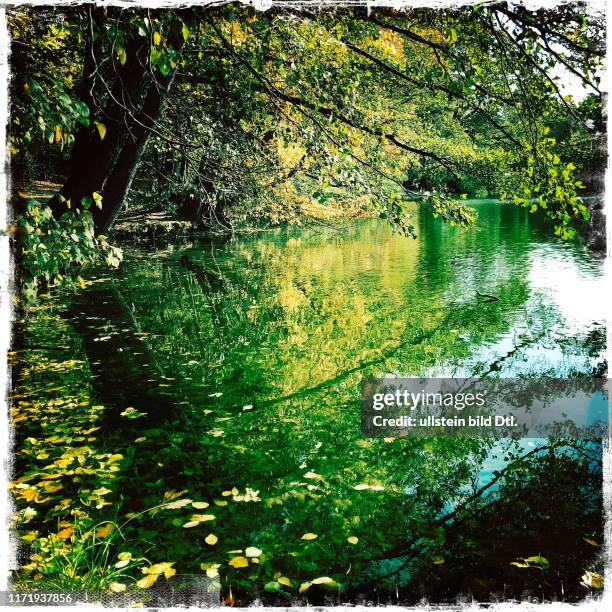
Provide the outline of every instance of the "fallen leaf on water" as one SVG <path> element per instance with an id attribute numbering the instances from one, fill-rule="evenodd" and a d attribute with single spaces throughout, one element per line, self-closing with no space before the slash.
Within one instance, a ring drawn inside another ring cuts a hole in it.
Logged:
<path id="1" fill-rule="evenodd" d="M 150 588 L 157 580 L 159 578 L 159 574 L 147 574 L 136 583 L 139 588 L 144 589 Z"/>
<path id="2" fill-rule="evenodd" d="M 599 589 L 603 588 L 604 581 L 604 577 L 600 574 L 593 572 L 589 571 L 585 571 L 581 578 L 584 585 L 591 588 Z"/>
<path id="3" fill-rule="evenodd" d="M 247 567 L 249 563 L 247 558 L 240 556 L 239 557 L 235 557 L 230 560 L 228 564 L 233 567 L 236 568 L 242 568 Z"/>
<path id="4" fill-rule="evenodd" d="M 154 564 L 147 568 L 141 568 L 142 574 L 161 574 L 171 568 L 174 562 L 163 562 Z"/>
<path id="5" fill-rule="evenodd" d="M 102 527 L 99 527 L 95 532 L 95 536 L 99 538 L 103 538 L 107 537 L 110 533 L 112 529 L 112 525 L 113 524 L 109 523 Z"/>
<path id="6" fill-rule="evenodd" d="M 70 538 L 73 533 L 73 529 L 72 527 L 68 527 L 58 532 L 57 536 L 61 539 L 66 539 Z"/>
<path id="7" fill-rule="evenodd" d="M 332 587 L 338 586 L 340 585 L 336 581 L 329 577 L 325 576 L 326 577 L 320 577 L 313 580 L 312 579 L 312 584 L 321 584 Z"/>
<path id="8" fill-rule="evenodd" d="M 204 570 L 209 578 L 214 578 L 219 576 L 218 569 L 220 566 L 220 564 L 210 563 L 202 563 L 200 567 Z"/>
<path id="9" fill-rule="evenodd" d="M 165 505 L 166 510 L 167 509 L 176 509 L 181 508 L 190 504 L 193 501 L 190 499 L 180 499 L 175 501 L 174 501 Z"/>
<path id="10" fill-rule="evenodd" d="M 209 503 L 201 501 L 197 501 L 199 502 L 192 502 L 192 507 L 196 509 L 204 509 L 208 507 L 209 507 Z"/>

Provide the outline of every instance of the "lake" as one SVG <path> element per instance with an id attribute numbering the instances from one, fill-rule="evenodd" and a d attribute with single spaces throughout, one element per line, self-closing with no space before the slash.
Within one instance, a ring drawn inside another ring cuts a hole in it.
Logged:
<path id="1" fill-rule="evenodd" d="M 19 425 L 17 444 L 29 449 L 26 439 L 59 436 L 60 442 L 85 445 L 83 465 L 107 452 L 121 455 L 120 470 L 69 473 L 64 492 L 52 492 L 53 503 L 67 492 L 80 499 L 83 512 L 118 522 L 127 520 L 124 546 L 157 561 L 172 561 L 182 573 L 201 572 L 201 566 L 221 565 L 251 546 L 260 551 L 260 563 L 249 562 L 249 571 L 233 566 L 220 576 L 249 602 L 261 582 L 274 597 L 291 590 L 278 576 L 296 585 L 324 576 L 357 591 L 402 552 L 392 553 L 416 525 L 434 525 L 441 514 L 465 501 L 474 482 L 485 485 L 508 461 L 504 447 L 484 440 L 371 440 L 360 436 L 359 387 L 363 377 L 384 375 L 446 377 L 493 376 L 591 376 L 605 372 L 605 310 L 603 258 L 588 251 L 581 242 L 561 242 L 546 222 L 512 205 L 484 200 L 474 202 L 479 220 L 469 229 L 456 229 L 415 210 L 416 240 L 395 235 L 383 219 L 368 218 L 344 223 L 340 230 L 316 225 L 161 247 L 124 247 L 124 262 L 115 273 L 104 272 L 82 291 L 57 294 L 17 327 L 18 357 L 14 383 L 26 399 L 23 410 L 31 409 L 31 397 L 53 408 L 40 421 Z M 21 454 L 16 463 L 18 471 L 46 470 L 51 452 Z M 145 511 L 177 498 L 196 502 L 169 510 Z M 422 555 L 438 555 L 440 544 L 430 535 Z M 49 509 L 46 521 L 63 516 L 69 506 Z M 525 440 L 513 448 L 527 450 L 543 441 Z M 211 533 L 219 541 L 209 546 L 204 538 Z"/>

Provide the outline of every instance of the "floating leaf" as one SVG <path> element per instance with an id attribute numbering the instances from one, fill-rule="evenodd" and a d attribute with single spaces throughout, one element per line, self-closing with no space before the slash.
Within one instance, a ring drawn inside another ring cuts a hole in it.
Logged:
<path id="1" fill-rule="evenodd" d="M 107 129 L 104 123 L 99 122 L 94 120 L 94 124 L 97 129 L 99 136 L 101 140 L 104 140 L 106 133 Z"/>
<path id="2" fill-rule="evenodd" d="M 317 585 L 321 584 L 326 586 L 335 587 L 341 586 L 336 581 L 329 577 L 325 576 L 326 577 L 320 577 L 313 580 L 312 579 L 312 584 L 317 584 Z"/>
<path id="3" fill-rule="evenodd" d="M 37 515 L 37 511 L 31 507 L 27 507 L 24 511 L 22 517 L 22 521 L 23 523 L 27 523 L 31 520 Z"/>
<path id="4" fill-rule="evenodd" d="M 157 580 L 160 574 L 147 574 L 136 583 L 139 588 L 144 589 L 150 588 Z"/>
<path id="5" fill-rule="evenodd" d="M 202 522 L 206 522 L 211 521 L 216 519 L 215 515 L 209 514 L 193 514 L 191 518 L 192 521 Z"/>
<path id="6" fill-rule="evenodd" d="M 524 561 L 530 564 L 533 564 L 540 567 L 544 569 L 549 567 L 550 564 L 548 560 L 544 557 L 538 555 L 536 556 L 532 556 L 524 559 Z"/>
<path id="7" fill-rule="evenodd" d="M 598 547 L 600 546 L 601 545 L 594 540 L 589 538 L 583 538 L 584 541 L 592 546 L 597 547 Z"/>
<path id="8" fill-rule="evenodd" d="M 247 567 L 249 563 L 247 558 L 242 556 L 238 556 L 240 557 L 235 557 L 230 560 L 228 564 L 233 567 L 236 568 L 242 568 Z"/>
<path id="9" fill-rule="evenodd" d="M 176 509 L 181 508 L 188 505 L 192 503 L 192 499 L 180 499 L 175 501 L 174 501 L 165 505 L 166 510 L 167 509 Z"/>
<path id="10" fill-rule="evenodd" d="M 158 563 L 153 565 L 148 568 L 142 568 L 142 572 L 146 574 L 161 574 L 165 572 L 173 566 L 175 562 L 164 562 Z"/>
<path id="11" fill-rule="evenodd" d="M 99 538 L 103 538 L 107 537 L 110 533 L 112 529 L 112 524 L 108 522 L 105 526 L 97 528 L 95 532 L 95 536 Z"/>
<path id="12" fill-rule="evenodd" d="M 604 582 L 604 577 L 600 574 L 593 572 L 589 571 L 585 571 L 581 578 L 583 584 L 588 587 L 592 588 L 599 589 L 603 588 Z"/>
<path id="13" fill-rule="evenodd" d="M 220 564 L 212 563 L 202 563 L 200 567 L 204 570 L 209 578 L 214 578 L 219 576 L 218 569 L 220 566 Z"/>
<path id="14" fill-rule="evenodd" d="M 61 539 L 66 539 L 70 538 L 73 533 L 73 529 L 72 527 L 68 527 L 58 532 L 57 536 Z"/>
<path id="15" fill-rule="evenodd" d="M 310 541 L 316 539 L 318 536 L 316 534 L 312 533 L 305 533 L 302 537 L 301 535 L 301 539 L 308 541 Z"/>

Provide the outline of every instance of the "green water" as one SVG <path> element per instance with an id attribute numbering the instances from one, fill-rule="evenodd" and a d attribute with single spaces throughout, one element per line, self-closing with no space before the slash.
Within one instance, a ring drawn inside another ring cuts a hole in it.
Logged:
<path id="1" fill-rule="evenodd" d="M 43 319 L 25 326 L 23 343 L 29 353 L 52 363 L 75 359 L 79 365 L 62 379 L 72 393 L 84 386 L 91 404 L 103 406 L 90 421 L 99 426 L 93 446 L 125 455 L 120 472 L 104 482 L 111 491 L 101 512 L 112 517 L 153 507 L 173 492 L 211 504 L 207 510 L 179 509 L 157 513 L 146 521 L 135 521 L 127 531 L 130 545 L 161 561 L 172 560 L 183 573 L 198 572 L 201 563 L 221 563 L 222 578 L 245 592 L 273 580 L 277 571 L 296 584 L 325 575 L 357 588 L 379 569 L 378 560 L 399 545 L 419 525 L 431 525 L 444 509 L 464 500 L 469 479 L 498 467 L 491 460 L 491 444 L 481 440 L 367 440 L 359 432 L 359 395 L 361 378 L 385 374 L 445 376 L 588 375 L 604 370 L 605 310 L 602 261 L 578 243 L 564 243 L 553 236 L 550 228 L 521 209 L 491 201 L 477 201 L 478 223 L 462 231 L 416 212 L 417 240 L 394 235 L 382 219 L 366 219 L 346 224 L 345 229 L 297 228 L 157 249 L 125 247 L 125 261 L 117 272 L 104 275 L 80 293 L 59 296 L 51 310 L 62 315 L 62 322 Z M 250 545 L 265 551 L 261 563 L 244 570 L 227 568 L 227 560 Z M 53 376 L 48 370 L 30 375 L 28 383 L 53 396 Z M 193 513 L 214 514 L 214 519 L 184 529 Z M 439 545 L 431 535 L 422 555 L 435 555 Z M 220 538 L 214 547 L 203 542 L 209 532 Z M 301 539 L 306 532 L 317 535 L 316 540 Z M 355 489 L 361 483 L 376 489 Z"/>

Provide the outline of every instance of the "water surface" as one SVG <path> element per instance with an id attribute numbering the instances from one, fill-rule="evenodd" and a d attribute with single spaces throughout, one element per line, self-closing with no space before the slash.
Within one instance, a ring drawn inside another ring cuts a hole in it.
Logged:
<path id="1" fill-rule="evenodd" d="M 141 543 L 148 542 L 160 560 L 172 559 L 184 572 L 199 571 L 200 563 L 226 563 L 230 551 L 255 546 L 264 551 L 271 567 L 296 581 L 328 575 L 343 576 L 346 584 L 360 585 L 416 524 L 429 524 L 467 497 L 467 482 L 487 483 L 504 463 L 498 448 L 483 440 L 363 440 L 359 430 L 359 395 L 361 378 L 385 374 L 457 377 L 539 375 L 566 377 L 603 373 L 605 327 L 602 261 L 577 242 L 565 243 L 553 236 L 551 228 L 524 210 L 492 201 L 474 202 L 480 216 L 473 227 L 457 230 L 415 210 L 418 239 L 396 236 L 382 219 L 362 219 L 336 231 L 325 227 L 283 229 L 162 249 L 127 248 L 121 270 L 101 277 L 79 294 L 61 296 L 54 308 L 62 314 L 64 325 L 38 323 L 26 332 L 26 346 L 47 358 L 79 360 L 78 380 L 87 380 L 89 402 L 98 406 L 95 446 L 125 455 L 121 473 L 111 481 L 110 512 L 140 512 L 176 495 L 206 502 L 215 518 L 185 529 L 193 508 L 158 514 L 131 534 Z M 202 540 L 210 532 L 220 537 L 217 547 L 206 546 Z M 248 590 L 251 578 L 237 578 L 233 582 Z"/>

